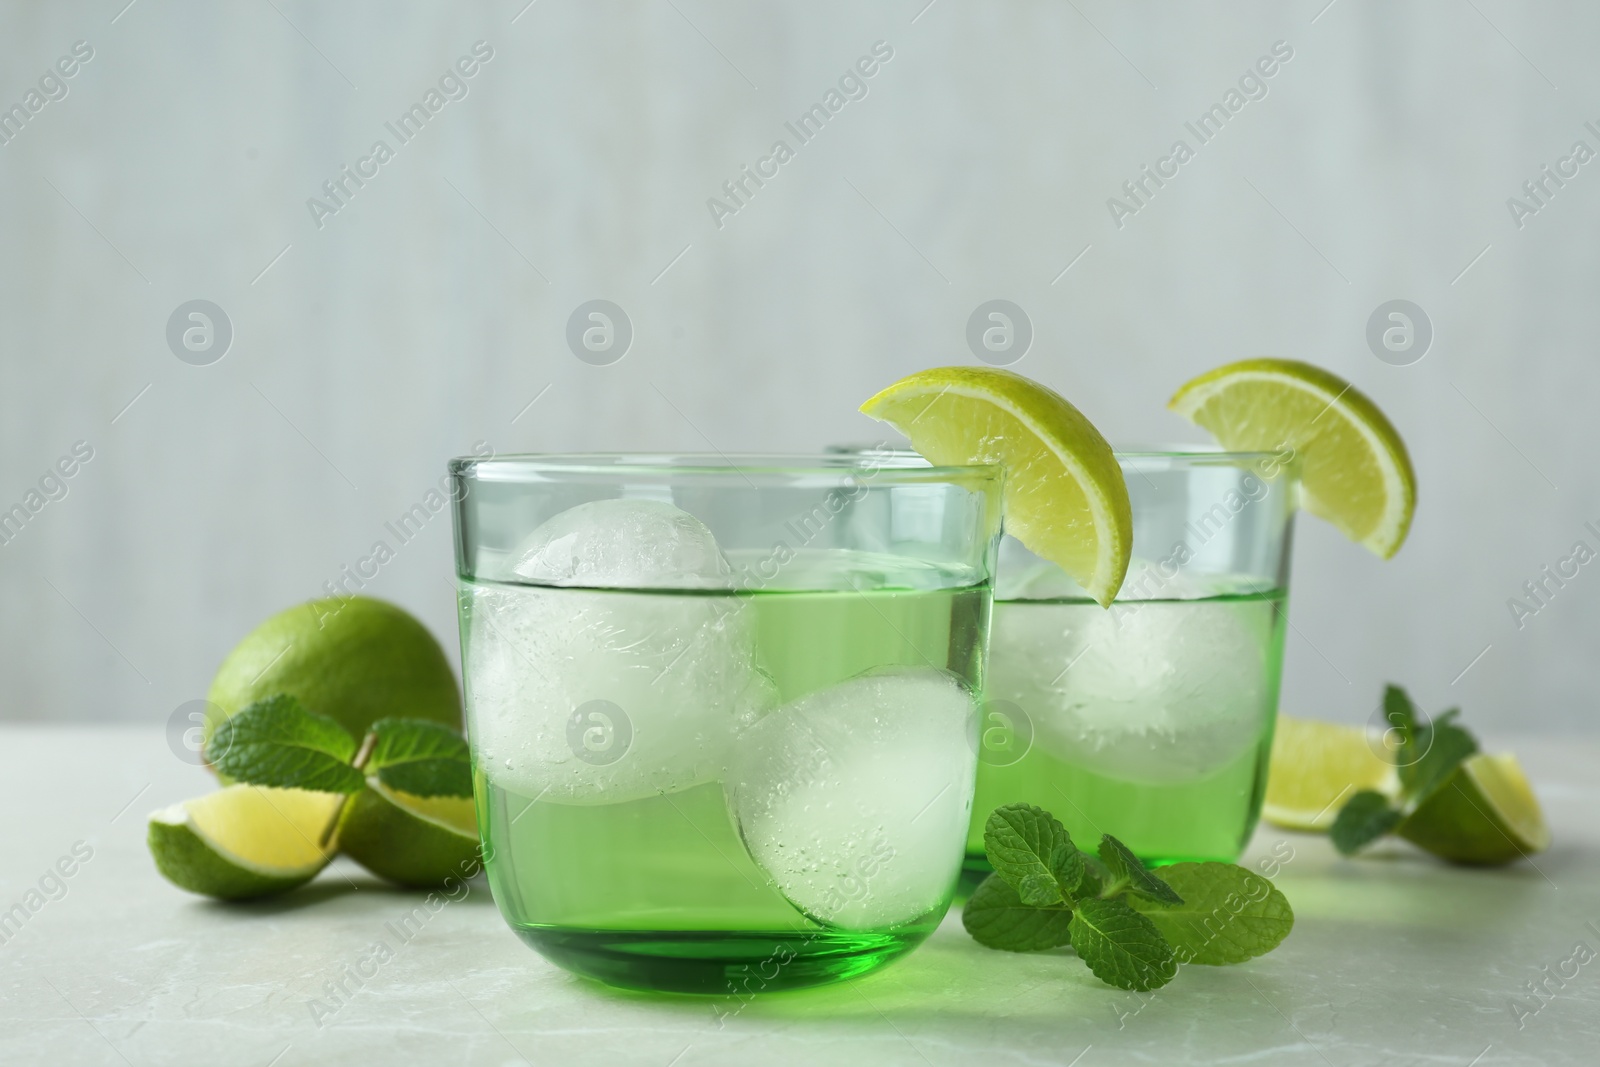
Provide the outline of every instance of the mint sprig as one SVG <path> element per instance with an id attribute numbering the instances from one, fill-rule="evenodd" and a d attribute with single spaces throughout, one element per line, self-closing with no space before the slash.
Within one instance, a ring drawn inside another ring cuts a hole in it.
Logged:
<path id="1" fill-rule="evenodd" d="M 1140 991 L 1158 989 L 1174 978 L 1180 963 L 1233 964 L 1258 956 L 1277 946 L 1292 928 L 1293 915 L 1286 899 L 1269 881 L 1245 869 L 1222 863 L 1184 863 L 1162 868 L 1160 876 L 1148 869 L 1128 847 L 1110 835 L 1102 836 L 1097 856 L 1079 851 L 1061 822 L 1039 807 L 1018 804 L 996 808 L 985 823 L 985 851 L 994 870 L 975 890 L 962 912 L 963 924 L 972 937 L 987 947 L 1016 952 L 1039 951 L 1069 945 L 1099 979 L 1118 988 Z"/>
<path id="2" fill-rule="evenodd" d="M 242 784 L 348 794 L 361 792 L 371 774 L 389 788 L 421 796 L 472 797 L 469 748 L 461 735 L 445 726 L 424 720 L 389 718 L 376 722 L 360 744 L 334 719 L 309 710 L 293 695 L 279 694 L 253 703 L 216 727 L 206 747 L 208 759 L 218 773 Z"/>
<path id="3" fill-rule="evenodd" d="M 1329 831 L 1330 840 L 1342 854 L 1349 855 L 1398 829 L 1407 817 L 1445 785 L 1460 765 L 1480 750 L 1473 735 L 1455 722 L 1460 709 L 1448 709 L 1430 722 L 1421 722 L 1415 705 L 1400 686 L 1387 685 L 1383 703 L 1388 729 L 1400 738 L 1393 750 L 1400 790 L 1394 801 L 1375 790 L 1358 791 L 1344 804 Z"/>

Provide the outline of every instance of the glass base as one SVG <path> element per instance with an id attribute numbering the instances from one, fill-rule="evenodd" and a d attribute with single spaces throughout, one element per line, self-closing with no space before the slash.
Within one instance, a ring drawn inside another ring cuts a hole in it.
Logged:
<path id="1" fill-rule="evenodd" d="M 766 932 L 756 931 L 605 931 L 529 925 L 513 927 L 524 941 L 552 962 L 568 970 L 617 987 L 636 990 L 737 997 L 829 983 L 871 972 L 909 952 L 926 938 L 927 933 Z"/>

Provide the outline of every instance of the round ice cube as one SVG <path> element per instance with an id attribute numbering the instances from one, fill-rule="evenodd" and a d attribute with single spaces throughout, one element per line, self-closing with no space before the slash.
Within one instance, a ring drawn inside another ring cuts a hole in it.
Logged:
<path id="1" fill-rule="evenodd" d="M 497 785 L 528 796 L 559 803 L 616 803 L 684 789 L 721 778 L 734 733 L 776 703 L 773 684 L 756 668 L 754 612 L 746 598 L 704 592 L 730 572 L 710 532 L 689 514 L 655 501 L 613 500 L 578 506 L 547 521 L 513 554 L 511 571 L 524 580 L 540 578 L 553 584 L 475 584 L 466 611 L 464 666 L 471 734 L 479 766 Z"/>
<path id="2" fill-rule="evenodd" d="M 1152 786 L 1198 780 L 1228 764 L 1257 742 L 1271 713 L 1267 657 L 1272 641 L 1272 603 L 1199 601 L 1134 601 L 1105 610 L 1093 604 L 1007 603 L 996 606 L 991 637 L 989 696 L 1017 703 L 1031 718 L 1037 745 L 1054 757 L 1111 778 Z"/>
<path id="3" fill-rule="evenodd" d="M 581 504 L 555 515 L 532 532 L 507 558 L 511 578 L 541 584 L 598 588 L 731 588 L 733 573 L 709 528 L 689 513 L 663 501 L 639 499 L 608 499 Z"/>
<path id="4" fill-rule="evenodd" d="M 903 668 L 866 674 L 795 700 L 759 720 L 738 737 L 727 786 L 742 836 L 751 855 L 795 906 L 818 922 L 847 929 L 882 929 L 913 921 L 944 904 L 963 860 L 976 765 L 976 709 L 971 695 L 951 674 L 929 668 Z"/>

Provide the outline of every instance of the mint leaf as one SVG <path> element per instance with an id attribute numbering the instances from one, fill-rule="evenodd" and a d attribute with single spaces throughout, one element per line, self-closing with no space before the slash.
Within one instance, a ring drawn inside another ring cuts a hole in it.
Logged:
<path id="1" fill-rule="evenodd" d="M 974 939 L 987 947 L 1016 952 L 1038 951 L 1069 944 L 1072 912 L 1064 906 L 1034 907 L 1023 904 L 1015 888 L 997 874 L 990 874 L 974 891 L 962 911 L 962 924 Z"/>
<path id="2" fill-rule="evenodd" d="M 1388 799 L 1376 791 L 1362 790 L 1353 795 L 1340 811 L 1329 831 L 1330 839 L 1341 854 L 1350 855 L 1371 842 L 1391 832 L 1402 818 L 1402 813 L 1390 807 Z"/>
<path id="3" fill-rule="evenodd" d="M 219 775 L 252 785 L 345 793 L 359 792 L 365 785 L 362 773 L 349 765 L 357 746 L 350 734 L 332 718 L 310 712 L 293 695 L 279 694 L 253 703 L 217 727 L 206 746 L 207 757 Z"/>
<path id="4" fill-rule="evenodd" d="M 1417 711 L 1405 690 L 1398 686 L 1390 684 L 1385 687 L 1383 701 L 1384 717 L 1388 725 L 1388 731 L 1398 735 L 1398 743 L 1390 745 L 1386 735 L 1385 743 L 1394 753 L 1394 758 L 1403 776 L 1407 767 L 1414 766 L 1421 751 L 1417 747 Z"/>
<path id="5" fill-rule="evenodd" d="M 1071 944 L 1093 973 L 1104 982 L 1122 989 L 1146 991 L 1162 987 L 1176 975 L 1177 962 L 1172 948 L 1151 920 L 1120 900 L 1090 899 L 1079 903 L 1073 912 L 1069 930 Z"/>
<path id="6" fill-rule="evenodd" d="M 1235 964 L 1272 951 L 1292 930 L 1294 915 L 1286 898 L 1268 879 L 1239 866 L 1215 862 L 1187 862 L 1161 868 L 1165 880 L 1184 898 L 1181 904 L 1167 905 L 1131 898 L 1128 904 L 1148 918 L 1172 946 L 1179 961 L 1213 965 Z"/>
<path id="7" fill-rule="evenodd" d="M 1083 863 L 1065 827 L 1049 813 L 1033 805 L 1014 804 L 995 808 L 986 821 L 984 836 L 986 854 L 995 872 L 1012 885 L 1024 905 L 1043 906 L 1061 903 L 1076 890 L 1083 877 Z"/>
<path id="8" fill-rule="evenodd" d="M 468 797 L 473 796 L 469 747 L 459 733 L 443 725 L 422 720 L 387 718 L 373 724 L 374 746 L 364 766 L 365 774 L 376 774 L 384 786 L 423 797 L 443 796 Z"/>
<path id="9" fill-rule="evenodd" d="M 1167 883 L 1149 871 L 1131 850 L 1116 838 L 1108 834 L 1103 836 L 1098 850 L 1100 858 L 1111 875 L 1111 884 L 1106 891 L 1116 892 L 1120 888 L 1124 888 L 1129 892 L 1149 899 L 1172 904 L 1181 904 L 1184 900 Z"/>
<path id="10" fill-rule="evenodd" d="M 1079 899 L 1102 896 L 1104 887 L 1114 881 L 1112 874 L 1096 855 L 1079 850 L 1078 854 L 1084 869 L 1075 896 Z"/>
<path id="11" fill-rule="evenodd" d="M 1404 795 L 1412 805 L 1419 804 L 1439 788 L 1460 763 L 1478 751 L 1477 742 L 1469 732 L 1452 721 L 1459 715 L 1459 709 L 1449 709 L 1430 724 L 1417 728 L 1415 749 L 1417 754 L 1415 761 L 1398 769 Z"/>

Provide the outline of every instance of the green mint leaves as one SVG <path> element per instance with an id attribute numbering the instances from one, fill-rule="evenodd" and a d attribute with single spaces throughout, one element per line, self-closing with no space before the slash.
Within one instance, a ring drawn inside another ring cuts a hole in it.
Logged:
<path id="1" fill-rule="evenodd" d="M 206 746 L 207 757 L 219 774 L 242 784 L 352 794 L 363 790 L 369 773 L 389 788 L 425 797 L 444 796 L 469 797 L 473 794 L 467 741 L 448 727 L 421 720 L 391 718 L 378 721 L 360 745 L 337 721 L 306 709 L 296 697 L 280 693 L 252 704 L 217 726 Z"/>
<path id="2" fill-rule="evenodd" d="M 1099 856 L 1113 879 L 1112 888 L 1125 887 L 1131 893 L 1158 902 L 1170 904 L 1183 904 L 1183 900 L 1170 885 L 1150 872 L 1124 844 L 1110 835 L 1103 835 L 1098 851 Z"/>
<path id="3" fill-rule="evenodd" d="M 1461 763 L 1478 752 L 1477 740 L 1455 721 L 1460 709 L 1449 709 L 1430 722 L 1421 722 L 1414 704 L 1402 688 L 1389 684 L 1384 695 L 1384 717 L 1388 725 L 1388 733 L 1398 741 L 1391 747 L 1400 785 L 1399 797 L 1394 801 L 1376 791 L 1364 790 L 1353 795 L 1340 811 L 1328 833 L 1334 846 L 1346 856 L 1396 830 L 1410 813 L 1446 785 Z"/>
<path id="4" fill-rule="evenodd" d="M 1099 979 L 1118 988 L 1145 992 L 1170 983 L 1180 963 L 1233 964 L 1261 955 L 1277 946 L 1292 928 L 1293 914 L 1286 899 L 1267 879 L 1226 863 L 1179 863 L 1152 873 L 1121 841 L 1103 835 L 1097 857 L 1079 851 L 1062 824 L 1042 808 L 1018 804 L 997 808 L 985 823 L 985 849 L 994 872 L 979 885 L 963 909 L 962 922 L 971 936 L 986 947 L 1018 952 L 1039 951 L 1069 945 Z"/>
<path id="5" fill-rule="evenodd" d="M 1072 916 L 1070 927 L 1072 947 L 1096 976 L 1106 983 L 1125 990 L 1146 991 L 1166 985 L 1176 975 L 1177 963 L 1173 948 L 1151 921 L 1120 899 L 1090 898 L 1079 903 Z"/>
<path id="6" fill-rule="evenodd" d="M 1389 799 L 1381 793 L 1371 790 L 1362 790 L 1351 796 L 1339 813 L 1329 831 L 1330 840 L 1341 854 L 1348 855 L 1393 831 L 1403 818 L 1402 812 L 1391 807 Z"/>
<path id="7" fill-rule="evenodd" d="M 1150 921 L 1172 947 L 1179 962 L 1212 965 L 1234 965 L 1271 951 L 1289 934 L 1294 922 L 1292 910 L 1285 896 L 1265 877 L 1233 864 L 1214 862 L 1183 862 L 1160 868 L 1165 882 L 1183 898 L 1180 904 L 1165 906 L 1135 899 L 1128 902 Z"/>
<path id="8" fill-rule="evenodd" d="M 1014 889 L 1023 905 L 1039 907 L 1062 903 L 1077 892 L 1084 875 L 1084 863 L 1063 826 L 1049 813 L 1030 805 L 1010 805 L 993 811 L 985 824 L 985 846 L 992 866 Z"/>
<path id="9" fill-rule="evenodd" d="M 208 757 L 219 774 L 243 783 L 273 787 L 297 788 L 336 793 L 356 793 L 365 785 L 362 773 L 350 765 L 358 746 L 346 730 L 333 719 L 308 711 L 294 696 L 280 694 L 257 702 L 217 726 L 206 746 Z"/>
<path id="10" fill-rule="evenodd" d="M 962 913 L 963 924 L 973 938 L 987 947 L 1016 952 L 1038 951 L 1069 944 L 1073 912 L 1064 905 L 1036 907 L 1023 904 L 1016 890 L 1002 877 L 990 876 L 980 884 L 969 899 Z"/>
<path id="11" fill-rule="evenodd" d="M 371 726 L 375 742 L 365 766 L 367 773 L 376 773 L 380 781 L 389 788 L 424 797 L 442 796 L 469 797 L 473 795 L 468 744 L 461 735 L 446 726 L 422 720 L 386 718 Z"/>
<path id="12" fill-rule="evenodd" d="M 1398 770 L 1403 791 L 1418 802 L 1439 788 L 1461 762 L 1478 752 L 1478 745 L 1472 735 L 1452 721 L 1460 715 L 1458 708 L 1441 713 L 1432 723 L 1416 727 L 1413 753 L 1404 754 L 1415 758 L 1403 760 Z"/>

